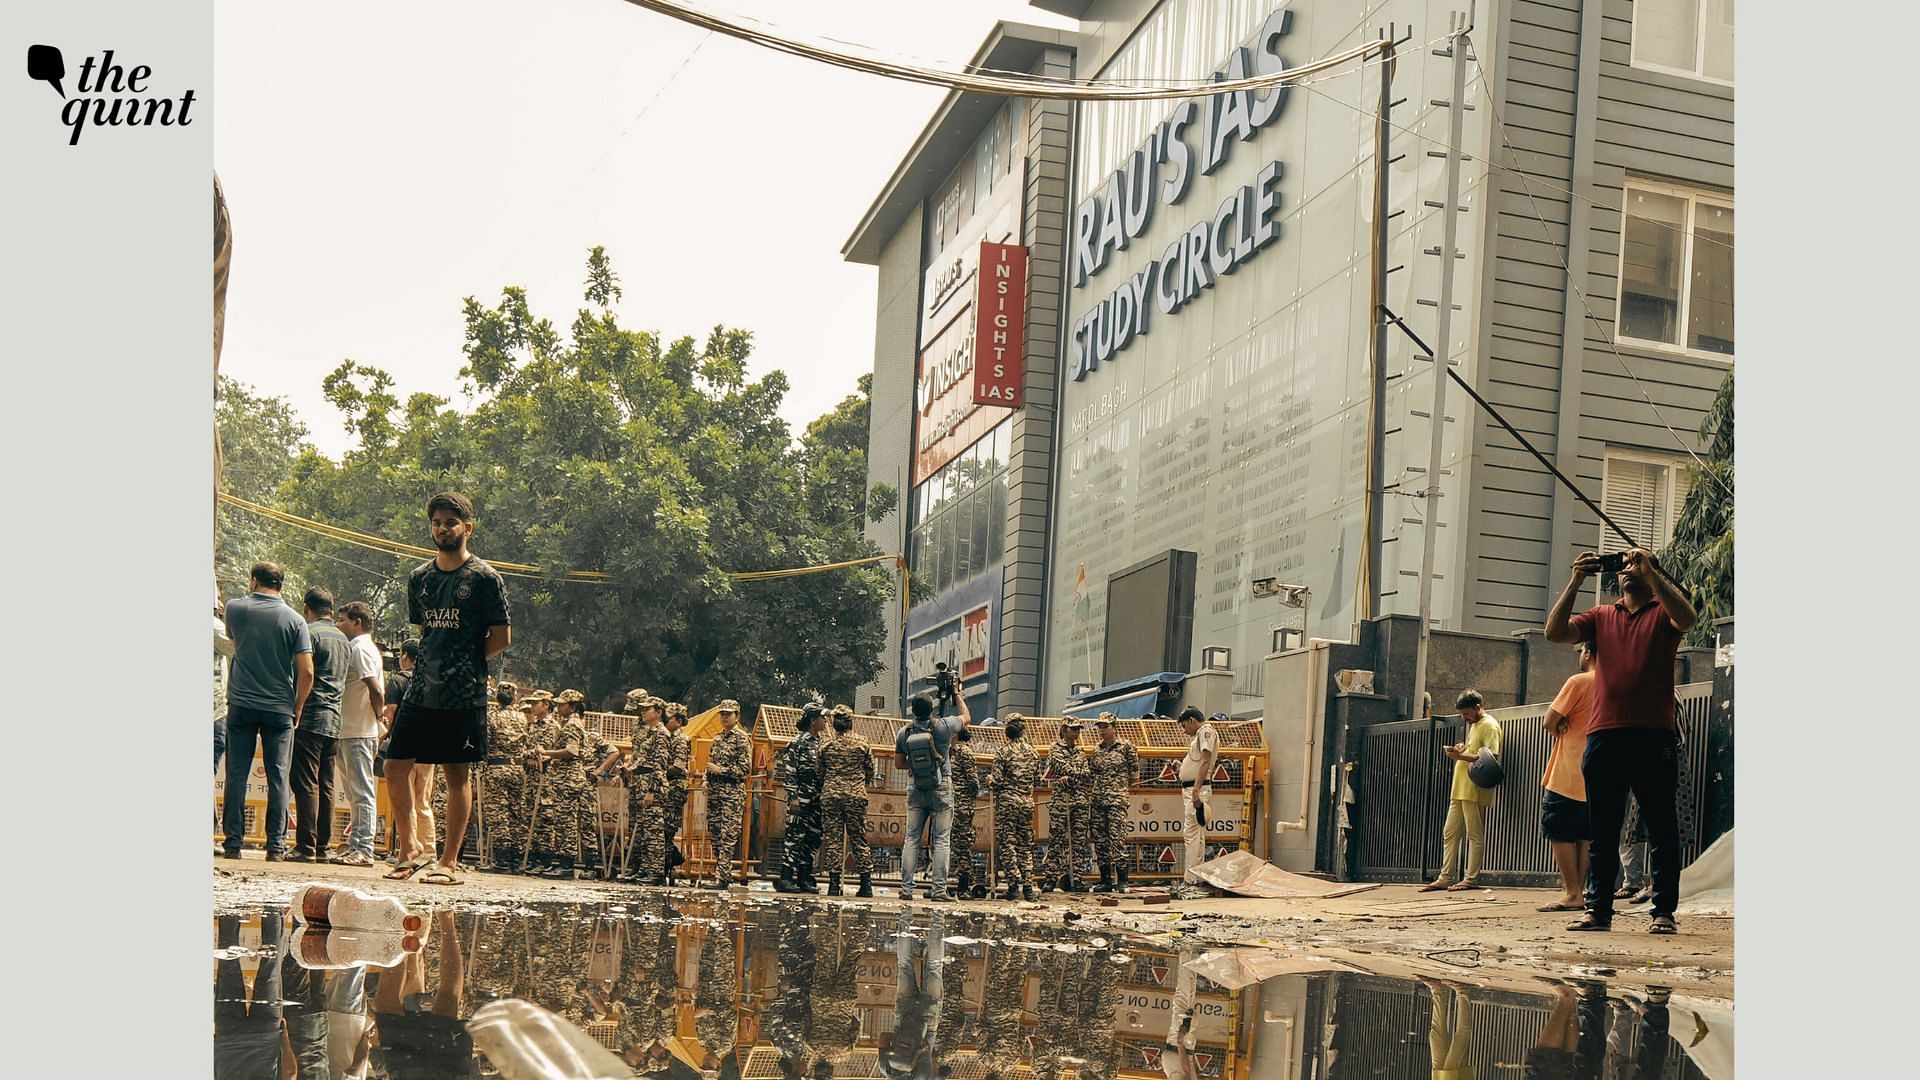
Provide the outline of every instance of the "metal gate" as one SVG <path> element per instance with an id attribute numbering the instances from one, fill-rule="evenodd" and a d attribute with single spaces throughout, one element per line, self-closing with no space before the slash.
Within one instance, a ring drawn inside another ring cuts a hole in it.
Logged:
<path id="1" fill-rule="evenodd" d="M 1442 756 L 1440 747 L 1462 740 L 1466 726 L 1455 716 L 1425 720 L 1356 726 L 1347 733 L 1354 803 L 1349 809 L 1353 877 L 1360 881 L 1411 882 L 1429 879 L 1442 861 L 1442 837 L 1453 764 Z M 1548 844 L 1540 834 L 1541 778 L 1553 739 L 1540 726 L 1550 705 L 1543 703 L 1490 711 L 1503 727 L 1502 763 L 1508 777 L 1486 814 L 1482 882 L 1498 886 L 1550 887 L 1559 883 Z M 1678 687 L 1678 723 L 1684 738 L 1683 767 L 1694 798 L 1682 801 L 1682 866 L 1700 854 L 1708 773 L 1708 734 L 1712 683 L 1702 682 Z"/>

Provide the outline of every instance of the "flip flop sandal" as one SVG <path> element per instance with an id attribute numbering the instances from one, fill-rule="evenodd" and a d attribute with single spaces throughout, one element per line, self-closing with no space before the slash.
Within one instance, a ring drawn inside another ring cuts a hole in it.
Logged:
<path id="1" fill-rule="evenodd" d="M 1661 915 L 1654 917 L 1648 932 L 1655 935 L 1672 935 L 1677 934 L 1677 925 L 1672 916 Z"/>
<path id="2" fill-rule="evenodd" d="M 1601 932 L 1610 931 L 1611 927 L 1610 921 L 1603 921 L 1596 919 L 1590 914 L 1579 921 L 1568 925 L 1566 929 L 1570 931 L 1590 931 Z"/>
<path id="3" fill-rule="evenodd" d="M 1482 888 L 1478 883 L 1468 882 L 1462 881 L 1446 887 L 1446 891 L 1463 891 L 1474 890 Z"/>
<path id="4" fill-rule="evenodd" d="M 449 886 L 462 884 L 462 881 L 452 869 L 436 866 L 421 876 L 420 883 L 428 885 Z"/>
<path id="5" fill-rule="evenodd" d="M 1585 910 L 1585 904 L 1571 904 L 1558 902 L 1536 907 L 1538 912 L 1552 912 L 1581 911 Z"/>
<path id="6" fill-rule="evenodd" d="M 1437 882 L 1431 882 L 1421 886 L 1417 891 L 1424 892 L 1440 891 L 1451 887 L 1445 883 Z"/>
<path id="7" fill-rule="evenodd" d="M 395 864 L 392 870 L 384 875 L 385 880 L 402 881 L 410 879 L 433 862 L 429 858 L 418 860 L 408 860 Z"/>

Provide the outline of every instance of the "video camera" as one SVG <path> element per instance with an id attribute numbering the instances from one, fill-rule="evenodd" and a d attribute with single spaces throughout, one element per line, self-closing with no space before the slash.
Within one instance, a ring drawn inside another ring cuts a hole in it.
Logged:
<path id="1" fill-rule="evenodd" d="M 954 672 L 943 662 L 936 662 L 934 673 L 926 678 L 935 685 L 935 701 L 944 717 L 946 705 L 958 705 L 958 681 Z"/>

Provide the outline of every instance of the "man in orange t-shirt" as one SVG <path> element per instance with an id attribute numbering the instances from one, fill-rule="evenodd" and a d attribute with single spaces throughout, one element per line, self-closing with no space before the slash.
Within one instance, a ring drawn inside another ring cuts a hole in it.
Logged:
<path id="1" fill-rule="evenodd" d="M 1589 643 L 1579 645 L 1581 671 L 1570 677 L 1560 690 L 1543 721 L 1543 728 L 1554 738 L 1543 777 L 1542 831 L 1550 845 L 1565 893 L 1559 901 L 1539 907 L 1540 911 L 1584 911 L 1588 864 L 1587 845 L 1590 835 L 1585 779 L 1581 771 L 1593 701 L 1593 650 Z"/>

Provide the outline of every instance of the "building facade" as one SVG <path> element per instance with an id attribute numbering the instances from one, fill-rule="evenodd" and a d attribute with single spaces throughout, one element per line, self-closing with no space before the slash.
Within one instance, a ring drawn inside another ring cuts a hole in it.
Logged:
<path id="1" fill-rule="evenodd" d="M 1408 0 L 1037 0 L 1034 6 L 1080 20 L 1078 34 L 1043 32 L 1046 61 L 1079 77 L 1143 83 L 1294 68 L 1386 36 L 1398 41 L 1390 65 L 1377 53 L 1283 90 L 1153 103 L 1024 103 L 1028 179 L 1017 212 L 990 199 L 967 221 L 943 207 L 956 161 L 931 171 L 925 135 L 847 249 L 882 268 L 872 461 L 877 482 L 911 477 L 914 503 L 874 539 L 910 555 L 918 598 L 895 659 L 912 671 L 956 642 L 1009 708 L 1056 712 L 1078 685 L 1112 682 L 1105 637 L 1131 613 L 1106 611 L 1107 579 L 1172 550 L 1192 552 L 1189 672 L 1208 648 L 1230 650 L 1235 712 L 1285 724 L 1266 684 L 1284 627 L 1303 638 L 1358 642 L 1365 621 L 1417 613 L 1426 488 L 1439 489 L 1432 610 L 1438 628 L 1498 636 L 1540 626 L 1575 553 L 1622 542 L 1457 385 L 1448 391 L 1439 476 L 1427 477 L 1435 365 L 1413 344 L 1440 345 L 1451 368 L 1643 546 L 1664 546 L 1683 500 L 1698 427 L 1733 358 L 1732 0 L 1502 0 L 1479 4 L 1469 38 L 1451 340 L 1435 341 L 1451 60 L 1441 54 L 1452 7 Z M 937 396 L 945 360 L 931 302 L 956 273 L 940 253 L 948 225 L 963 246 L 1018 219 L 1031 249 L 1024 406 L 948 421 Z M 985 669 L 970 640 L 986 604 Z M 881 386 L 919 405 L 882 412 Z M 986 484 L 1007 477 L 1004 510 Z M 1403 320 L 1412 336 L 1382 322 L 1381 307 Z M 1253 586 L 1271 578 L 1295 604 Z M 913 197 L 878 217 L 897 191 Z"/>

